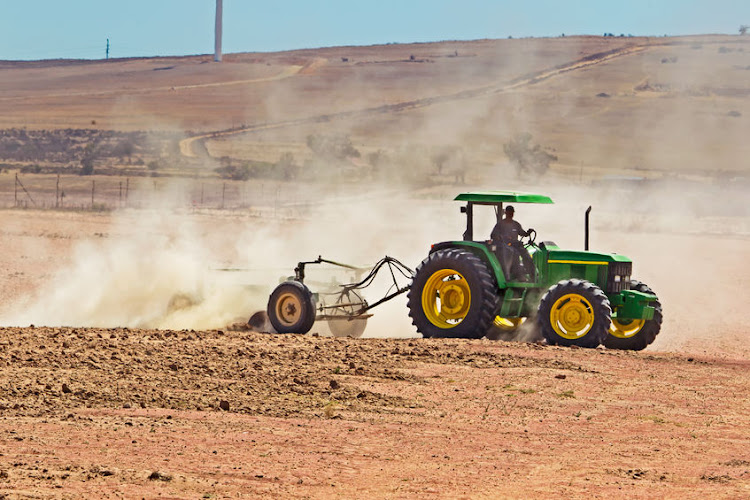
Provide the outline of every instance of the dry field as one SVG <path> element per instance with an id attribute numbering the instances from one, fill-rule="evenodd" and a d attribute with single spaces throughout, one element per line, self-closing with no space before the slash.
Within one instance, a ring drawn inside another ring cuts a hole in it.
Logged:
<path id="1" fill-rule="evenodd" d="M 236 54 L 218 66 L 205 57 L 100 61 L 0 62 L 0 128 L 156 131 L 185 140 L 169 145 L 159 177 L 132 174 L 139 167 L 114 162 L 104 176 L 60 175 L 66 204 L 58 206 L 55 171 L 22 174 L 21 207 L 0 211 L 0 498 L 235 498 L 239 497 L 358 498 L 366 495 L 389 498 L 744 498 L 750 496 L 750 331 L 746 319 L 750 271 L 750 211 L 747 206 L 750 41 L 744 37 L 618 38 L 581 37 L 331 48 L 271 54 Z M 593 248 L 631 256 L 638 278 L 650 283 L 665 306 L 665 323 L 656 343 L 641 353 L 558 348 L 536 344 L 417 339 L 401 298 L 376 310 L 363 339 L 332 339 L 321 324 L 308 336 L 259 334 L 235 327 L 264 306 L 268 291 L 301 260 L 322 256 L 356 264 L 371 264 L 387 253 L 415 267 L 434 242 L 457 238 L 463 222 L 452 197 L 462 190 L 507 188 L 550 193 L 558 205 L 516 209 L 521 222 L 564 247 L 580 248 L 582 211 L 593 204 Z M 300 165 L 311 158 L 308 135 L 346 133 L 361 154 L 460 148 L 469 167 L 462 186 L 449 174 L 421 185 L 343 171 L 320 182 L 265 179 L 226 182 L 213 174 L 220 160 L 274 162 L 289 152 Z M 524 131 L 559 158 L 542 179 L 510 175 L 502 144 Z M 0 167 L 0 207 L 14 206 L 19 162 Z"/>

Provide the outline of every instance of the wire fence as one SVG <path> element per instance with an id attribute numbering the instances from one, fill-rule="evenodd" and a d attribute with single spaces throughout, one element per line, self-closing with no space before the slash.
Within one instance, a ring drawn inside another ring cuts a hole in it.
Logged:
<path id="1" fill-rule="evenodd" d="M 276 181 L 234 181 L 214 179 L 136 178 L 104 176 L 70 176 L 6 174 L 0 176 L 0 208 L 14 209 L 100 211 L 162 207 L 185 209 L 247 210 L 283 217 L 294 217 L 306 211 L 312 201 L 309 194 L 301 185 Z"/>

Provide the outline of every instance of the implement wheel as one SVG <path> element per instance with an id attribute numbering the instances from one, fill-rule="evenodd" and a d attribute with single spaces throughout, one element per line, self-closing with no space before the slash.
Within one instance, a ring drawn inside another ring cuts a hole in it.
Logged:
<path id="1" fill-rule="evenodd" d="M 357 313 L 367 307 L 367 303 L 355 290 L 346 288 L 341 291 L 332 305 L 337 307 L 331 310 L 334 317 L 328 320 L 328 325 L 332 335 L 335 337 L 347 337 L 358 338 L 364 333 L 367 323 L 367 317 L 358 317 Z"/>
<path id="2" fill-rule="evenodd" d="M 608 299 L 601 289 L 595 285 L 587 281 L 575 279 L 561 281 L 549 289 L 542 299 L 538 311 L 538 320 L 542 334 L 549 344 L 594 348 L 600 345 L 607 337 L 611 321 L 611 307 Z"/>
<path id="3" fill-rule="evenodd" d="M 367 322 L 367 318 L 354 318 L 350 319 L 342 318 L 340 319 L 329 319 L 328 324 L 331 334 L 335 337 L 347 337 L 358 338 L 362 336 L 366 328 Z"/>
<path id="4" fill-rule="evenodd" d="M 315 320 L 315 308 L 310 290 L 302 283 L 295 281 L 286 281 L 275 288 L 270 297 L 267 308 L 268 318 L 278 333 L 294 333 L 305 334 L 311 329 Z"/>
<path id="5" fill-rule="evenodd" d="M 495 280 L 486 264 L 471 252 L 459 249 L 444 249 L 431 254 L 418 266 L 408 296 L 409 316 L 419 332 L 425 337 L 458 338 L 483 338 L 493 321 L 499 304 L 499 295 Z"/>
<path id="6" fill-rule="evenodd" d="M 625 320 L 619 321 L 613 318 L 608 337 L 604 340 L 604 345 L 608 348 L 612 349 L 631 350 L 643 350 L 654 341 L 660 330 L 663 318 L 662 313 L 662 307 L 658 300 L 651 304 L 655 307 L 653 319 L 649 320 Z M 652 289 L 647 285 L 636 280 L 631 281 L 630 289 L 636 291 L 655 295 Z"/>
<path id="7" fill-rule="evenodd" d="M 514 340 L 516 334 L 519 327 L 528 319 L 524 317 L 512 318 L 507 318 L 496 316 L 492 324 L 486 333 L 486 338 L 490 340 L 500 340 L 509 341 Z"/>

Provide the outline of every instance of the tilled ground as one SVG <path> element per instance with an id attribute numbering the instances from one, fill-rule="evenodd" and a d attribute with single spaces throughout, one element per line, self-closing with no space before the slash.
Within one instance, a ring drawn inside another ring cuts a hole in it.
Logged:
<path id="1" fill-rule="evenodd" d="M 0 496 L 26 498 L 131 497 L 218 498 L 269 494 L 286 497 L 430 496 L 435 497 L 612 497 L 744 497 L 750 494 L 750 418 L 748 360 L 674 354 L 575 349 L 503 342 L 424 339 L 344 339 L 231 331 L 169 331 L 120 329 L 0 328 Z"/>

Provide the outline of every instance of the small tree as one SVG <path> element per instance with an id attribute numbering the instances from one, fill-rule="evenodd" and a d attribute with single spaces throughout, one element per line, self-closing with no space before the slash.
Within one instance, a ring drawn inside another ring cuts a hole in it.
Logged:
<path id="1" fill-rule="evenodd" d="M 86 157 L 81 160 L 82 169 L 81 170 L 81 175 L 92 175 L 94 172 L 94 162 L 92 157 Z"/>
<path id="2" fill-rule="evenodd" d="M 83 156 L 80 162 L 82 166 L 81 175 L 92 175 L 94 172 L 94 160 L 97 154 L 95 145 L 89 142 L 84 149 Z"/>
<path id="3" fill-rule="evenodd" d="M 460 147 L 451 146 L 447 146 L 440 149 L 431 156 L 432 163 L 438 175 L 454 175 L 456 183 L 464 183 L 467 167 L 464 152 Z"/>
<path id="4" fill-rule="evenodd" d="M 128 139 L 126 139 L 121 141 L 115 145 L 112 151 L 112 155 L 120 158 L 127 157 L 129 165 L 131 161 L 131 158 L 135 151 L 135 145 Z"/>
<path id="5" fill-rule="evenodd" d="M 548 169 L 551 162 L 558 159 L 556 156 L 544 150 L 539 144 L 533 145 L 531 141 L 532 137 L 530 133 L 523 133 L 504 145 L 504 152 L 516 169 L 518 175 L 527 174 L 543 175 Z"/>
<path id="6" fill-rule="evenodd" d="M 360 158 L 360 153 L 353 145 L 349 136 L 341 134 L 332 135 L 312 134 L 307 136 L 306 141 L 308 147 L 319 156 L 325 158 L 345 159 L 346 158 Z"/>
<path id="7" fill-rule="evenodd" d="M 750 27 L 750 26 L 746 25 L 742 25 L 739 27 L 739 31 L 740 35 L 745 35 Z"/>
<path id="8" fill-rule="evenodd" d="M 290 152 L 284 152 L 280 157 L 279 161 L 275 164 L 276 174 L 285 180 L 294 180 L 297 176 L 299 169 L 295 164 L 294 159 L 294 155 Z"/>

